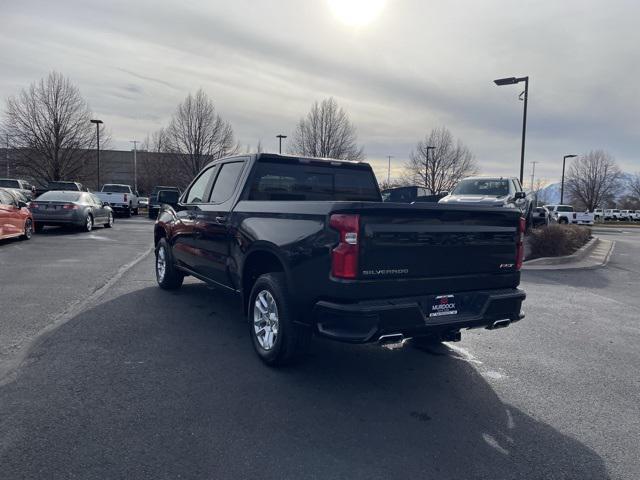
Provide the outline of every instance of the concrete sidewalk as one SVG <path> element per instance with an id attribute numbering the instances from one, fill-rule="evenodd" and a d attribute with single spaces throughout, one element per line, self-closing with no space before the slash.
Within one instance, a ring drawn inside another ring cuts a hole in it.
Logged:
<path id="1" fill-rule="evenodd" d="M 522 267 L 523 270 L 557 270 L 578 269 L 595 268 L 603 266 L 607 264 L 612 254 L 615 243 L 614 241 L 593 237 L 587 244 L 571 255 L 559 257 L 547 257 L 530 260 L 525 262 Z"/>

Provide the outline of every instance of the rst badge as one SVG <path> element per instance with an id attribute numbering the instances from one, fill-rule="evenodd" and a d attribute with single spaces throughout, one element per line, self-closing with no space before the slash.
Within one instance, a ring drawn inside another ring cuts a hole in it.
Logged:
<path id="1" fill-rule="evenodd" d="M 431 306 L 431 310 L 428 317 L 435 317 L 447 315 L 454 315 L 458 313 L 456 307 L 454 295 L 439 295 L 441 296 L 436 296 L 434 301 Z"/>

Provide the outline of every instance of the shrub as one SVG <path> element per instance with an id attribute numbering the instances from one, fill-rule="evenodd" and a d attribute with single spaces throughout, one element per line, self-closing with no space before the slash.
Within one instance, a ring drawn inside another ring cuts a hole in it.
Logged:
<path id="1" fill-rule="evenodd" d="M 528 259 L 543 257 L 552 257 L 569 255 L 573 253 L 589 241 L 591 237 L 591 229 L 583 226 L 571 225 L 552 224 L 544 228 L 533 229 L 528 238 L 530 249 L 530 254 Z"/>

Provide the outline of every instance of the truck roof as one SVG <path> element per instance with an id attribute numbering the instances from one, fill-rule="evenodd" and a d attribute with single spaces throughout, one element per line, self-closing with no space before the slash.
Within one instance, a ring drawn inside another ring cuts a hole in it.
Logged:
<path id="1" fill-rule="evenodd" d="M 294 155 L 286 155 L 270 153 L 259 153 L 252 155 L 256 162 L 263 161 L 273 160 L 281 162 L 302 163 L 308 162 L 311 163 L 327 163 L 335 166 L 340 165 L 351 167 L 371 169 L 370 163 L 360 161 L 340 160 L 328 158 L 311 157 Z M 247 155 L 235 155 L 212 161 L 207 165 L 212 165 L 235 158 L 241 159 L 247 157 Z"/>

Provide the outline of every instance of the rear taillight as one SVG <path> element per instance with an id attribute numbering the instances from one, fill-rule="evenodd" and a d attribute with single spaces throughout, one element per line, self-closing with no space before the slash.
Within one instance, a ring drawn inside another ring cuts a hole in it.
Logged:
<path id="1" fill-rule="evenodd" d="M 128 197 L 126 193 L 124 195 L 124 202 L 126 203 L 128 201 Z"/>
<path id="2" fill-rule="evenodd" d="M 62 208 L 66 210 L 77 210 L 78 208 L 78 206 L 74 204 L 64 204 Z"/>
<path id="3" fill-rule="evenodd" d="M 526 221 L 524 217 L 520 217 L 519 222 L 517 243 L 516 254 L 516 270 L 520 270 L 522 266 L 524 258 L 524 238 L 526 227 Z"/>
<path id="4" fill-rule="evenodd" d="M 31 209 L 35 209 L 39 208 L 39 204 L 31 202 L 29 205 L 30 210 Z"/>
<path id="5" fill-rule="evenodd" d="M 330 216 L 330 226 L 339 232 L 340 236 L 339 244 L 332 250 L 332 275 L 337 278 L 354 279 L 357 277 L 359 249 L 358 243 L 359 227 L 359 215 L 335 214 Z"/>

